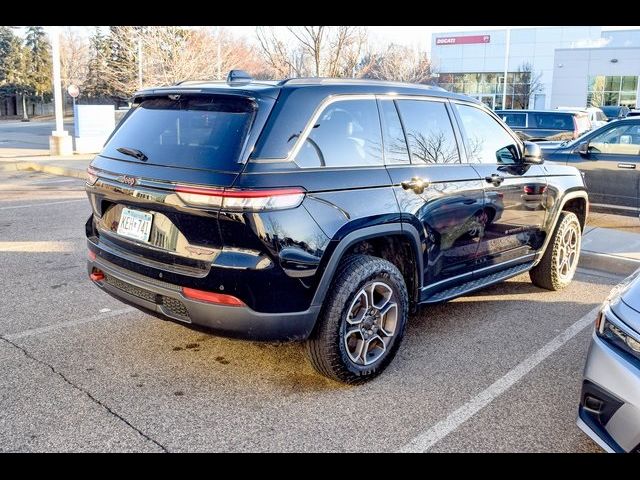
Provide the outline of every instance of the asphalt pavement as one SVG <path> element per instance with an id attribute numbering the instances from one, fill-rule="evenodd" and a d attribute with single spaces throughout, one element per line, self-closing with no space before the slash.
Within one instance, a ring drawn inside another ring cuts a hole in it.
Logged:
<path id="1" fill-rule="evenodd" d="M 10 121 L 0 122 L 0 158 L 5 157 L 15 157 L 25 155 L 49 155 L 49 137 L 55 128 L 55 121 L 32 121 L 28 122 Z M 64 129 L 71 134 L 73 134 L 73 120 L 64 122 Z"/>
<path id="2" fill-rule="evenodd" d="M 525 275 L 442 305 L 425 308 L 411 318 L 405 340 L 394 362 L 378 379 L 356 388 L 327 380 L 311 370 L 299 344 L 268 344 L 220 338 L 152 317 L 119 303 L 92 285 L 86 277 L 84 225 L 91 211 L 80 180 L 37 173 L 0 171 L 0 386 L 0 451 L 331 451 L 352 452 L 435 451 L 600 452 L 599 448 L 575 426 L 583 365 L 592 329 L 591 312 L 603 300 L 620 277 L 580 269 L 573 283 L 563 292 L 549 292 L 533 286 Z"/>

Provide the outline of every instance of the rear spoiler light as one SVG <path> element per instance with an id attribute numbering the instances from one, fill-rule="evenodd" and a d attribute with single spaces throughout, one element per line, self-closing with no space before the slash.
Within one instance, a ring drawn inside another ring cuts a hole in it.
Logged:
<path id="1" fill-rule="evenodd" d="M 253 190 L 231 189 L 222 189 L 177 185 L 174 190 L 185 203 L 191 205 L 218 208 L 235 211 L 255 211 L 278 210 L 297 207 L 302 201 L 305 195 L 305 190 L 297 187 L 289 188 Z"/>

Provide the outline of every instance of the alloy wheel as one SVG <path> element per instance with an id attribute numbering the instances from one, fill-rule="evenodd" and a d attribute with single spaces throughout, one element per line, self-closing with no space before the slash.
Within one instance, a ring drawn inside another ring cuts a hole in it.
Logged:
<path id="1" fill-rule="evenodd" d="M 354 364 L 362 366 L 369 366 L 384 356 L 385 352 L 389 349 L 395 334 L 398 323 L 398 304 L 393 289 L 385 283 L 378 281 L 368 283 L 358 291 L 347 311 L 346 327 L 343 339 L 347 354 Z"/>

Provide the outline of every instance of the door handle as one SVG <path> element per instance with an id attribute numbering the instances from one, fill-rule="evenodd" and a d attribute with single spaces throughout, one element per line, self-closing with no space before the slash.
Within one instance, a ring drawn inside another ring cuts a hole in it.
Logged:
<path id="1" fill-rule="evenodd" d="M 408 181 L 401 181 L 401 185 L 404 190 L 409 190 L 409 189 L 413 190 L 416 194 L 421 194 L 425 191 L 423 190 L 431 184 L 428 180 L 418 177 L 414 177 Z"/>
<path id="2" fill-rule="evenodd" d="M 618 163 L 618 168 L 627 169 L 636 169 L 636 164 L 630 163 Z"/>
<path id="3" fill-rule="evenodd" d="M 504 177 L 501 176 L 496 174 L 493 174 L 490 176 L 485 177 L 485 179 L 488 183 L 492 183 L 495 187 L 500 186 L 503 181 L 504 181 Z"/>

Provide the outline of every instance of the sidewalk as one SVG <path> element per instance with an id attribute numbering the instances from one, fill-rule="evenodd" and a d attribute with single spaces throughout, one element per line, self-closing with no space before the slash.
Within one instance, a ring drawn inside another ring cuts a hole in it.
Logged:
<path id="1" fill-rule="evenodd" d="M 585 268 L 597 270 L 619 275 L 627 276 L 640 267 L 640 234 L 617 229 L 594 226 L 586 226 L 582 241 L 582 249 L 579 266 Z M 86 175 L 86 168 L 95 155 L 75 155 L 71 157 L 48 157 L 39 156 L 8 159 L 0 158 L 0 171 L 9 171 L 24 170 L 41 172 L 84 179 Z M 630 221 L 637 221 L 640 225 L 640 220 L 634 218 Z"/>
<path id="2" fill-rule="evenodd" d="M 582 244 L 582 249 L 579 266 L 586 268 L 598 270 L 625 276 L 630 274 L 640 267 L 640 234 L 609 228 L 587 226 L 583 235 Z"/>
<path id="3" fill-rule="evenodd" d="M 95 154 L 77 154 L 72 156 L 39 156 L 12 158 L 0 158 L 0 171 L 36 171 L 55 175 L 59 175 L 79 178 L 83 179 L 86 178 L 86 170 L 91 160 L 94 158 Z"/>

